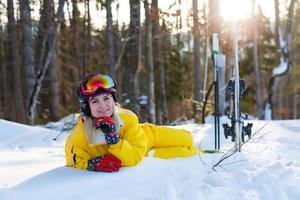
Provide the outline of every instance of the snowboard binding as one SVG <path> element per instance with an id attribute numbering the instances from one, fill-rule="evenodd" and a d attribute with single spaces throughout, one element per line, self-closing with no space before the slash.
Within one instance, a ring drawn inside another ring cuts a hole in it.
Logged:
<path id="1" fill-rule="evenodd" d="M 226 102 L 228 103 L 225 111 L 225 115 L 230 119 L 230 123 L 224 124 L 222 124 L 224 130 L 224 134 L 225 138 L 231 137 L 231 141 L 234 143 L 237 135 L 236 130 L 236 122 L 241 125 L 241 129 L 243 130 L 240 131 L 242 142 L 246 141 L 245 140 L 245 136 L 248 136 L 248 138 L 251 138 L 252 129 L 253 125 L 254 124 L 250 123 L 245 124 L 244 121 L 248 119 L 248 115 L 245 113 L 241 113 L 238 109 L 238 114 L 239 118 L 237 119 L 236 120 L 235 113 L 235 90 L 234 85 L 235 87 L 235 82 L 233 78 L 228 81 L 226 88 Z M 243 93 L 246 89 L 246 85 L 244 79 L 239 79 L 239 99 L 241 99 Z"/>

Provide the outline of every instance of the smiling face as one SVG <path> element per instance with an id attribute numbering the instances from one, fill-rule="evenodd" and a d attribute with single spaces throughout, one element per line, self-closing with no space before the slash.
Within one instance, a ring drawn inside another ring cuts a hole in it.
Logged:
<path id="1" fill-rule="evenodd" d="M 114 105 L 115 103 L 111 94 L 104 93 L 106 94 L 101 94 L 94 97 L 91 97 L 89 101 L 89 104 L 92 116 L 96 118 L 98 118 L 106 116 L 111 117 L 114 111 Z"/>

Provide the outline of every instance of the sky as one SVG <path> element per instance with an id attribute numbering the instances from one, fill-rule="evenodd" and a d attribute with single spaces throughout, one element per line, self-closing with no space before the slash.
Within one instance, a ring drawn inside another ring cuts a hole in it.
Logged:
<path id="1" fill-rule="evenodd" d="M 220 13 L 222 17 L 226 20 L 232 20 L 245 19 L 251 15 L 252 7 L 252 0 L 220 0 Z M 182 16 L 184 26 L 183 31 L 187 30 L 186 22 L 185 22 L 189 12 L 192 10 L 192 0 L 181 0 L 181 7 L 177 1 L 173 0 L 161 0 L 157 2 L 162 10 L 162 11 L 170 13 L 175 12 L 176 9 L 180 9 L 183 17 Z M 257 0 L 257 5 L 261 5 L 263 11 L 266 16 L 271 18 L 271 20 L 275 18 L 274 15 L 274 0 Z M 129 23 L 129 17 L 130 13 L 129 6 L 129 0 L 120 1 L 119 13 L 119 17 L 120 23 L 123 22 L 127 24 Z M 94 10 L 92 13 L 93 22 L 95 26 L 102 26 L 106 19 L 106 12 L 102 11 L 101 13 Z M 207 4 L 209 0 L 198 0 L 198 6 L 199 10 L 203 9 L 203 3 Z M 141 3 L 141 15 L 142 21 L 144 18 L 144 5 L 145 4 Z M 113 15 L 114 20 L 117 20 L 117 14 L 115 11 Z M 96 8 L 95 4 L 91 1 L 91 8 Z M 112 8 L 116 11 L 116 5 L 117 4 L 113 3 Z M 284 12 L 285 8 L 281 7 L 282 12 Z M 169 20 L 174 20 L 170 16 Z M 174 5 L 171 7 L 170 9 L 170 5 Z"/>
<path id="2" fill-rule="evenodd" d="M 165 160 L 146 156 L 139 165 L 132 167 L 122 167 L 118 173 L 109 173 L 93 172 L 65 167 L 64 144 L 69 132 L 61 132 L 65 122 L 76 123 L 76 117 L 70 116 L 55 123 L 49 123 L 45 126 L 28 126 L 0 119 L 0 199 L 19 200 L 63 200 L 68 199 L 134 200 L 182 200 L 201 199 L 218 200 L 222 199 L 239 200 L 300 200 L 300 120 L 263 121 L 251 120 L 254 125 L 252 139 L 243 146 L 242 150 L 224 161 L 213 171 L 212 166 L 218 162 L 222 156 L 232 149 L 233 144 L 230 140 L 225 140 L 221 128 L 221 153 L 207 154 L 201 154 L 186 158 L 176 158 Z M 183 128 L 192 132 L 195 145 L 205 149 L 214 149 L 214 129 L 212 117 L 208 117 L 205 124 L 188 123 L 173 128 Z M 226 118 L 221 118 L 221 122 L 226 122 Z"/>
<path id="3" fill-rule="evenodd" d="M 245 19 L 251 15 L 252 5 L 252 0 L 220 0 L 220 12 L 222 17 L 226 20 L 230 20 Z M 182 14 L 183 24 L 183 31 L 187 31 L 186 21 L 188 14 L 192 9 L 192 0 L 181 0 L 181 5 L 180 7 L 178 1 L 172 0 L 160 0 L 158 2 L 160 7 L 164 12 L 173 13 L 176 9 L 180 9 Z M 90 1 L 90 5 L 92 22 L 95 27 L 99 28 L 103 27 L 106 23 L 106 14 L 105 10 L 97 11 L 95 1 Z M 130 12 L 129 7 L 129 0 L 123 0 L 119 2 L 119 24 L 123 23 L 128 24 Z M 266 16 L 271 18 L 271 20 L 274 20 L 274 0 L 257 0 L 257 4 L 261 5 L 263 11 Z M 39 19 L 38 14 L 40 7 L 38 2 L 31 6 L 32 10 L 31 14 L 33 18 Z M 72 7 L 71 3 L 65 3 L 65 16 L 67 19 L 72 12 Z M 113 14 L 113 18 L 115 22 L 117 20 L 116 3 L 112 3 Z M 198 7 L 200 11 L 203 8 L 203 4 L 207 4 L 209 0 L 198 0 Z M 284 3 L 282 3 L 279 11 L 283 14 L 286 14 L 286 9 Z M 144 20 L 144 5 L 141 1 L 141 19 Z M 1 21 L 6 23 L 7 18 L 4 12 L 1 16 Z M 84 4 L 80 4 L 79 8 L 82 14 L 84 14 Z M 174 20 L 174 18 L 170 17 L 169 20 L 170 21 Z M 285 2 L 287 0 L 280 0 L 281 2 Z M 16 2 L 15 9 L 18 9 Z M 169 5 L 173 5 L 171 9 Z"/>

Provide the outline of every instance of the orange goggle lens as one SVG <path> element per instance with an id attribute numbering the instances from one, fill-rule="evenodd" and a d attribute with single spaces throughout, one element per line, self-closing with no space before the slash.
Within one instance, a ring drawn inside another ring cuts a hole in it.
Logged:
<path id="1" fill-rule="evenodd" d="M 93 75 L 89 77 L 84 81 L 82 82 L 81 86 L 81 90 L 84 95 L 90 95 L 95 93 L 99 88 L 110 91 L 114 89 L 115 85 L 114 81 L 107 75 L 96 74 L 98 75 Z"/>

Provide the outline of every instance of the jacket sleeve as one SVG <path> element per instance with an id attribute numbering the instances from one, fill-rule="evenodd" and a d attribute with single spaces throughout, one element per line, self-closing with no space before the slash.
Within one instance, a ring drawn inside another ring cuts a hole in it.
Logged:
<path id="1" fill-rule="evenodd" d="M 90 158 L 90 156 L 88 152 L 87 152 L 83 149 L 79 147 L 74 146 L 72 150 L 73 150 L 73 167 L 80 169 L 87 169 L 88 161 Z"/>
<path id="2" fill-rule="evenodd" d="M 108 147 L 108 151 L 122 161 L 122 166 L 133 166 L 137 164 L 142 160 L 145 155 L 146 147 L 146 139 L 145 134 L 143 130 L 139 124 L 137 116 L 134 113 L 130 112 L 129 117 L 125 119 L 125 124 L 123 128 L 121 138 L 119 142 Z"/>
<path id="3" fill-rule="evenodd" d="M 85 148 L 83 148 L 82 143 L 81 145 L 83 139 L 81 138 L 77 138 L 80 137 L 80 133 L 83 131 L 82 124 L 80 121 L 78 123 L 72 130 L 66 141 L 65 147 L 66 161 L 67 166 L 82 169 L 86 169 L 87 167 L 88 160 L 90 159 L 90 155 Z"/>

